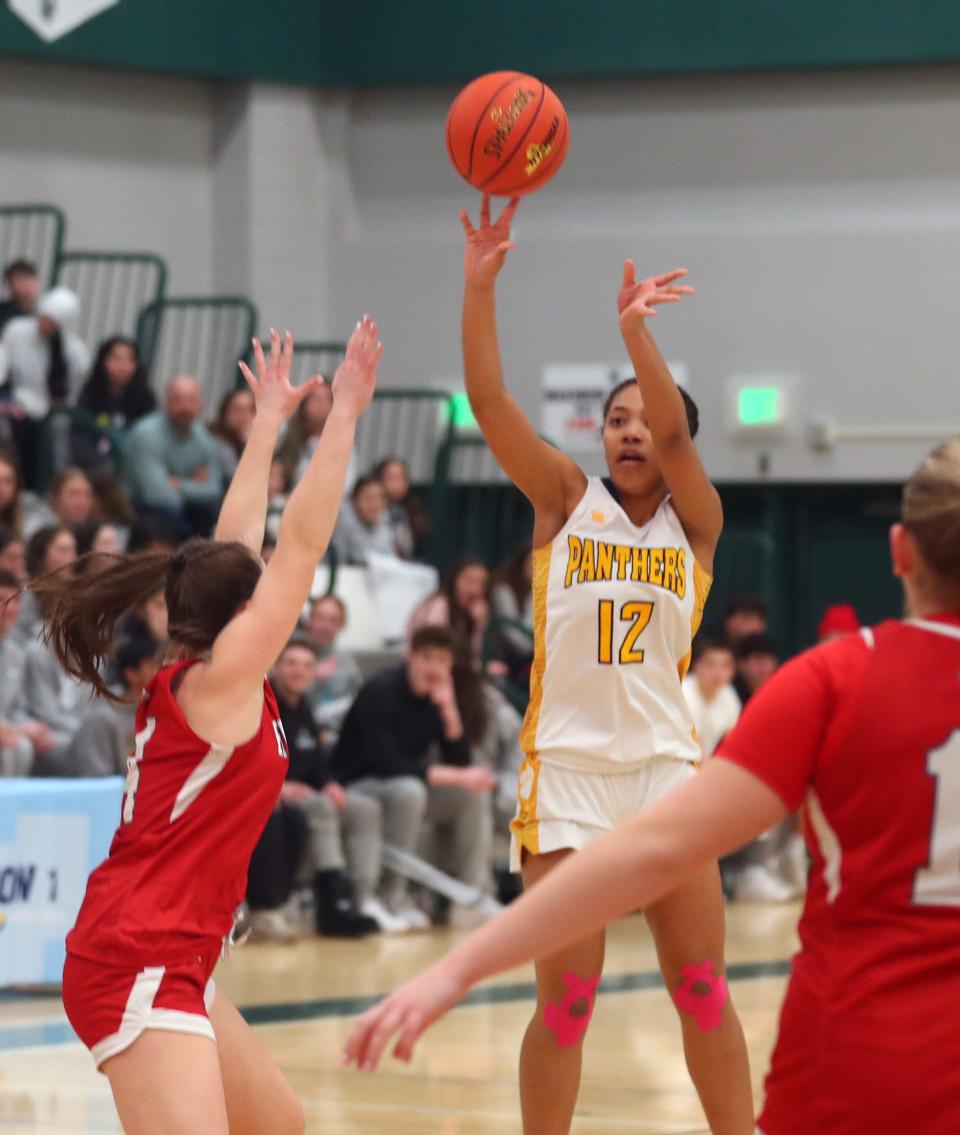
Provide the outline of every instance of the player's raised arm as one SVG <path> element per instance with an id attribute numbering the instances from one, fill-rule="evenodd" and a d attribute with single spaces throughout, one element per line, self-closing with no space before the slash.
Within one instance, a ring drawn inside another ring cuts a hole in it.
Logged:
<path id="1" fill-rule="evenodd" d="M 618 308 L 621 333 L 637 377 L 652 438 L 663 474 L 677 513 L 698 558 L 709 568 L 722 529 L 723 517 L 719 495 L 708 477 L 692 439 L 681 394 L 647 326 L 647 320 L 655 315 L 657 305 L 679 302 L 682 297 L 693 294 L 693 288 L 675 282 L 686 275 L 686 269 L 678 269 L 663 275 L 637 281 L 634 262 L 627 259 L 618 299 Z"/>
<path id="2" fill-rule="evenodd" d="M 618 917 L 649 905 L 676 887 L 692 870 L 750 840 L 782 819 L 788 811 L 779 796 L 758 777 L 726 760 L 709 761 L 702 772 L 650 807 L 572 855 L 502 913 L 473 934 L 423 974 L 404 985 L 359 1019 L 345 1048 L 344 1063 L 373 1071 L 389 1042 L 396 1039 L 395 1056 L 409 1061 L 416 1039 L 435 1020 L 457 1003 L 476 982 L 532 960 L 545 957 L 595 932 Z"/>
<path id="3" fill-rule="evenodd" d="M 196 679 L 190 702 L 213 721 L 221 721 L 224 704 L 262 686 L 263 678 L 293 631 L 312 584 L 316 567 L 326 552 L 339 509 L 357 423 L 372 398 L 382 346 L 377 339 L 377 325 L 366 315 L 351 337 L 345 357 L 332 380 L 333 407 L 311 461 L 284 510 L 276 550 L 259 581 L 248 606 L 224 628 L 214 643 L 210 663 Z M 201 720 L 190 722 L 203 735 Z"/>
<path id="4" fill-rule="evenodd" d="M 270 356 L 266 359 L 259 339 L 253 339 L 255 374 L 242 360 L 239 366 L 255 398 L 256 414 L 250 434 L 222 504 L 214 536 L 217 541 L 240 541 L 257 554 L 261 552 L 268 502 L 268 484 L 270 467 L 282 427 L 304 399 L 323 379 L 319 376 L 310 379 L 299 388 L 293 388 L 289 380 L 294 344 L 292 335 L 288 331 L 282 342 L 278 331 L 272 329 Z"/>
<path id="5" fill-rule="evenodd" d="M 510 226 L 520 201 L 514 197 L 494 223 L 490 219 L 490 197 L 484 195 L 478 229 L 473 227 L 465 209 L 460 215 L 466 236 L 464 264 L 465 278 L 462 325 L 462 336 L 466 387 L 474 415 L 498 463 L 544 518 L 555 517 L 561 526 L 574 503 L 582 496 L 587 480 L 573 461 L 541 439 L 504 385 L 496 325 L 495 281 L 514 243 L 510 239 Z"/>

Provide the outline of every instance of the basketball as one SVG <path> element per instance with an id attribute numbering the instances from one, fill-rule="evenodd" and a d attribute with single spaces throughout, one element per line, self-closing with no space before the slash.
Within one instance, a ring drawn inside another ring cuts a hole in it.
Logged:
<path id="1" fill-rule="evenodd" d="M 447 118 L 446 135 L 447 149 L 455 169 L 474 188 L 495 196 L 520 196 L 539 189 L 554 176 L 562 164 L 568 148 L 569 130 L 566 112 L 557 95 L 545 84 L 531 76 L 516 72 L 503 71 L 484 74 L 464 88 L 453 102 Z"/>

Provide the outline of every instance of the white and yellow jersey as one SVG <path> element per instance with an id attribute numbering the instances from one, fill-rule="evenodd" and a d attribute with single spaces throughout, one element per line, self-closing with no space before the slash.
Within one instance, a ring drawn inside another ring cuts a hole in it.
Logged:
<path id="1" fill-rule="evenodd" d="M 680 682 L 689 667 L 692 639 L 699 626 L 712 579 L 698 564 L 668 496 L 642 528 L 633 524 L 601 478 L 590 478 L 584 495 L 555 540 L 534 552 L 533 580 L 535 645 L 530 702 L 521 739 L 528 760 L 588 772 L 620 772 L 638 768 L 655 756 L 695 762 L 702 757 Z"/>

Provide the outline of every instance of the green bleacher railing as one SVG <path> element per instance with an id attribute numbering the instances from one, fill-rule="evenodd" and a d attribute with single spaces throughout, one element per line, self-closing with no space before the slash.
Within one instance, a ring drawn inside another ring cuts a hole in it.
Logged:
<path id="1" fill-rule="evenodd" d="M 37 264 L 43 286 L 48 287 L 53 280 L 57 263 L 60 258 L 66 231 L 66 221 L 64 213 L 56 206 L 46 203 L 27 203 L 0 206 L 0 266 L 19 258 L 25 258 Z"/>
<path id="2" fill-rule="evenodd" d="M 61 253 L 55 271 L 55 282 L 71 288 L 80 298 L 80 336 L 94 349 L 104 339 L 117 333 L 133 338 L 137 335 L 138 323 L 142 309 L 165 298 L 168 270 L 165 261 L 155 253 L 84 250 L 69 250 Z"/>
<path id="3" fill-rule="evenodd" d="M 193 374 L 199 379 L 209 415 L 215 414 L 220 399 L 236 385 L 238 359 L 245 357 L 258 322 L 257 309 L 247 297 L 239 295 L 167 297 L 148 304 L 139 315 L 136 338 L 141 355 L 155 388 L 162 388 L 167 381 L 178 374 Z"/>

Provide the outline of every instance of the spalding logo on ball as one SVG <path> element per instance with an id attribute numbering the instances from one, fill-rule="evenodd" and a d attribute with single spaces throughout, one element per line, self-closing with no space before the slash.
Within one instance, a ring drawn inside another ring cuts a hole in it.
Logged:
<path id="1" fill-rule="evenodd" d="M 498 196 L 519 196 L 541 188 L 560 168 L 568 149 L 569 129 L 565 109 L 555 93 L 538 79 L 518 72 L 494 72 L 480 77 L 463 89 L 452 104 L 447 118 L 446 137 L 448 152 L 455 169 L 469 184 L 485 193 Z"/>

